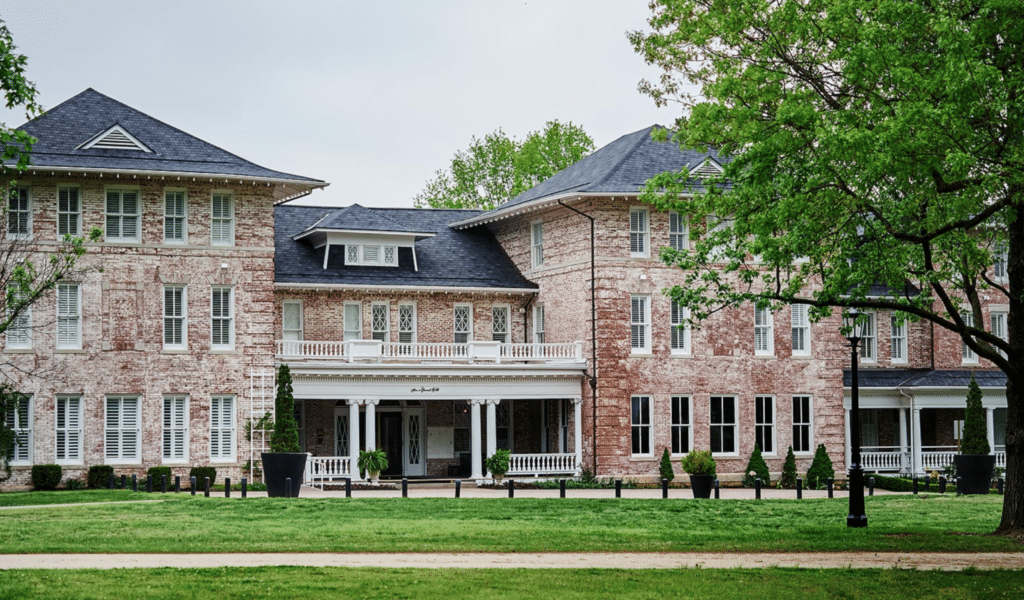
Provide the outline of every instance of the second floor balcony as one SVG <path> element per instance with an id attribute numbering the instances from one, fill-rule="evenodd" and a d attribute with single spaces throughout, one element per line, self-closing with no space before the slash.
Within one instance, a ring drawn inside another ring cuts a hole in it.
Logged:
<path id="1" fill-rule="evenodd" d="M 457 364 L 544 364 L 583 365 L 586 361 L 583 355 L 583 342 L 561 343 L 505 343 L 493 341 L 472 341 L 464 343 L 401 343 L 370 340 L 328 341 L 298 340 L 277 340 L 276 345 L 276 359 L 281 362 L 383 363 Z"/>

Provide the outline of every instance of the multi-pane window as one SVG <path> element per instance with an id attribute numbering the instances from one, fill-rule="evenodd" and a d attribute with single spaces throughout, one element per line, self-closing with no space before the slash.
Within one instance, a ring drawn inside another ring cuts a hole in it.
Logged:
<path id="1" fill-rule="evenodd" d="M 345 341 L 356 340 L 362 339 L 362 324 L 361 303 L 346 302 L 344 305 L 344 332 L 343 336 Z"/>
<path id="2" fill-rule="evenodd" d="M 962 339 L 962 363 L 974 363 L 978 362 L 978 357 L 974 350 L 967 345 L 966 341 Z M 960 313 L 960 315 L 966 327 L 970 328 L 974 326 L 973 313 L 965 311 Z"/>
<path id="3" fill-rule="evenodd" d="M 860 343 L 860 357 L 862 361 L 869 362 L 875 362 L 877 357 L 876 317 L 876 313 L 868 312 L 859 317 L 862 319 L 862 335 Z"/>
<path id="4" fill-rule="evenodd" d="M 226 286 L 216 286 L 212 288 L 211 301 L 211 346 L 215 349 L 228 350 L 234 348 L 234 322 L 233 299 L 233 288 Z"/>
<path id="5" fill-rule="evenodd" d="M 138 190 L 108 189 L 106 193 L 106 241 L 125 241 L 134 242 L 140 240 L 140 206 Z"/>
<path id="6" fill-rule="evenodd" d="M 165 192 L 164 225 L 164 241 L 168 243 L 184 243 L 186 240 L 187 228 L 187 199 L 185 191 L 173 191 L 169 190 Z"/>
<path id="7" fill-rule="evenodd" d="M 496 405 L 496 448 L 501 449 L 512 450 L 512 446 L 513 440 L 511 435 L 512 425 L 512 400 L 505 400 Z"/>
<path id="8" fill-rule="evenodd" d="M 410 304 L 399 304 L 399 312 L 398 316 L 399 322 L 399 343 L 406 344 L 416 344 L 416 304 L 408 303 Z"/>
<path id="9" fill-rule="evenodd" d="M 494 306 L 492 309 L 492 340 L 500 342 L 509 342 L 509 306 Z"/>
<path id="10" fill-rule="evenodd" d="M 162 419 L 163 425 L 163 440 L 162 457 L 165 462 L 188 461 L 188 401 L 186 396 L 182 395 L 163 397 L 163 415 Z"/>
<path id="11" fill-rule="evenodd" d="M 812 444 L 812 402 L 810 396 L 800 395 L 793 397 L 792 425 L 793 429 L 793 451 L 796 453 L 809 453 L 814 451 Z"/>
<path id="12" fill-rule="evenodd" d="M 990 313 L 991 333 L 1002 340 L 1007 342 L 1007 313 L 994 311 Z M 999 354 L 1006 358 L 1006 353 L 1003 349 L 998 349 Z"/>
<path id="13" fill-rule="evenodd" d="M 346 246 L 345 257 L 345 265 L 383 266 L 398 267 L 398 246 L 366 245 L 350 244 Z"/>
<path id="14" fill-rule="evenodd" d="M 650 353 L 650 296 L 644 295 L 633 295 L 631 298 L 631 349 L 632 353 Z"/>
<path id="15" fill-rule="evenodd" d="M 466 402 L 462 401 L 453 401 L 453 450 L 456 455 L 463 453 L 470 452 L 471 439 L 471 417 L 470 408 Z"/>
<path id="16" fill-rule="evenodd" d="M 717 234 L 720 232 L 726 232 L 732 229 L 735 218 L 727 217 L 719 217 L 716 215 L 709 215 L 707 218 L 708 235 Z M 710 259 L 715 262 L 725 262 L 728 258 L 727 254 L 730 247 L 730 239 L 725 239 L 715 246 L 709 255 Z"/>
<path id="17" fill-rule="evenodd" d="M 791 304 L 791 313 L 792 351 L 793 356 L 809 356 L 811 352 L 810 337 L 810 325 L 808 315 L 808 306 L 804 304 Z"/>
<path id="18" fill-rule="evenodd" d="M 773 354 L 773 329 L 772 314 L 770 308 L 761 308 L 755 307 L 754 316 L 754 329 L 755 355 L 769 355 Z"/>
<path id="19" fill-rule="evenodd" d="M 282 339 L 288 341 L 296 341 L 304 339 L 303 328 L 303 306 L 301 301 L 282 301 Z"/>
<path id="20" fill-rule="evenodd" d="M 685 217 L 674 211 L 669 211 L 669 247 L 676 250 L 686 250 L 688 246 L 688 224 Z"/>
<path id="21" fill-rule="evenodd" d="M 559 418 L 559 452 L 564 453 L 568 453 L 569 433 L 569 403 L 568 399 L 562 399 L 560 407 Z"/>
<path id="22" fill-rule="evenodd" d="M 633 455 L 652 455 L 651 436 L 652 432 L 651 409 L 651 396 L 631 396 L 631 442 Z"/>
<path id="23" fill-rule="evenodd" d="M 58 349 L 76 349 L 81 348 L 81 308 L 80 285 L 72 283 L 57 285 L 57 336 L 56 345 Z"/>
<path id="24" fill-rule="evenodd" d="M 1 415 L 7 427 L 13 431 L 14 437 L 9 460 L 10 464 L 15 465 L 31 464 L 33 459 L 32 452 L 33 445 L 32 422 L 32 398 L 27 396 L 21 396 L 16 398 L 12 406 L 5 414 Z"/>
<path id="25" fill-rule="evenodd" d="M 349 443 L 349 418 L 347 414 L 336 414 L 336 428 L 335 426 L 336 438 L 335 442 L 336 448 L 335 456 L 350 456 Z"/>
<path id="26" fill-rule="evenodd" d="M 31 235 L 32 222 L 31 215 L 31 196 L 29 188 L 25 187 L 20 187 L 9 192 L 8 207 L 8 226 L 7 233 L 8 237 L 25 237 Z"/>
<path id="27" fill-rule="evenodd" d="M 689 312 L 687 308 L 675 302 L 671 302 L 671 337 L 670 344 L 672 353 L 677 354 L 688 354 L 691 352 L 690 343 L 690 326 L 686 324 L 686 320 L 689 316 Z"/>
<path id="28" fill-rule="evenodd" d="M 454 343 L 467 343 L 472 337 L 472 305 L 468 304 L 458 304 L 454 306 L 453 321 Z"/>
<path id="29" fill-rule="evenodd" d="M 755 396 L 755 442 L 765 454 L 775 454 L 775 419 L 774 398 L 771 396 Z"/>
<path id="30" fill-rule="evenodd" d="M 136 396 L 107 396 L 105 407 L 105 457 L 108 462 L 138 462 L 140 458 L 140 433 L 139 400 Z"/>
<path id="31" fill-rule="evenodd" d="M 56 411 L 55 418 L 55 457 L 57 462 L 63 464 L 70 463 L 82 463 L 82 448 L 83 432 L 81 398 L 77 396 L 57 396 L 55 402 Z"/>
<path id="32" fill-rule="evenodd" d="M 736 441 L 737 437 L 737 419 L 736 396 L 710 396 L 710 443 L 712 453 L 721 454 L 737 453 Z"/>
<path id="33" fill-rule="evenodd" d="M 234 241 L 234 204 L 232 195 L 224 193 L 213 193 L 211 203 L 211 244 L 216 245 L 232 245 Z"/>
<path id="34" fill-rule="evenodd" d="M 58 219 L 57 230 L 58 237 L 62 238 L 66 235 L 77 236 L 81 235 L 81 217 L 80 192 L 78 187 L 66 187 L 62 186 L 58 188 L 58 205 L 57 215 Z"/>
<path id="35" fill-rule="evenodd" d="M 685 454 L 689 452 L 692 446 L 691 441 L 692 437 L 690 396 L 671 396 L 671 453 L 676 455 Z"/>
<path id="36" fill-rule="evenodd" d="M 210 444 L 210 454 L 211 460 L 220 461 L 229 461 L 234 459 L 235 453 L 235 444 L 236 422 L 234 410 L 234 396 L 215 396 L 211 397 Z"/>
<path id="37" fill-rule="evenodd" d="M 23 307 L 20 313 L 11 320 L 5 333 L 6 337 L 6 346 L 10 349 L 27 349 L 32 347 L 32 340 L 31 331 L 32 323 L 31 304 Z M 19 294 L 15 293 L 11 300 L 16 300 L 22 298 Z"/>
<path id="38" fill-rule="evenodd" d="M 650 236 L 649 227 L 649 218 L 648 209 L 644 208 L 631 208 L 629 216 L 630 234 L 630 254 L 634 257 L 645 257 L 649 256 L 649 240 Z"/>
<path id="39" fill-rule="evenodd" d="M 371 303 L 371 339 L 384 342 L 390 342 L 390 316 L 389 305 L 386 303 Z"/>
<path id="40" fill-rule="evenodd" d="M 890 319 L 890 357 L 892 363 L 903 363 L 907 362 L 908 343 L 907 332 L 907 323 L 905 318 L 901 319 L 895 312 Z"/>
<path id="41" fill-rule="evenodd" d="M 185 287 L 178 285 L 164 286 L 163 315 L 164 313 L 163 342 L 164 349 L 177 350 L 186 348 L 186 304 Z"/>
<path id="42" fill-rule="evenodd" d="M 994 279 L 998 282 L 1006 282 L 1008 278 L 1007 266 L 1008 260 L 1008 254 L 1007 247 L 1003 244 L 997 245 L 993 253 L 994 257 L 993 273 Z"/>
<path id="43" fill-rule="evenodd" d="M 544 265 L 543 240 L 543 222 L 536 222 L 531 225 L 531 248 L 532 266 L 536 268 Z"/>
<path id="44" fill-rule="evenodd" d="M 533 314 L 533 342 L 542 344 L 545 343 L 545 314 L 544 305 L 538 305 L 534 307 Z"/>

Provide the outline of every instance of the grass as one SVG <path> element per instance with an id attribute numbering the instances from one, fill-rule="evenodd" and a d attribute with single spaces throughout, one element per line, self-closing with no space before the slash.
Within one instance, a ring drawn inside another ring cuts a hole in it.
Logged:
<path id="1" fill-rule="evenodd" d="M 840 500 L 801 500 L 723 501 L 608 499 L 252 499 L 101 492 L 57 492 L 52 498 L 69 501 L 84 493 L 110 499 L 160 499 L 164 502 L 5 510 L 0 515 L 0 533 L 5 553 L 130 552 L 531 552 L 598 551 L 835 552 L 839 551 L 910 552 L 1024 551 L 1021 542 L 988 535 L 998 523 L 1003 498 L 992 496 L 880 496 L 867 498 L 868 529 L 846 528 L 847 502 Z M 23 495 L 42 502 L 45 493 Z M 3 494 L 0 498 L 7 502 L 19 494 Z"/>
<path id="2" fill-rule="evenodd" d="M 562 570 L 490 569 L 367 569 L 265 567 L 253 568 L 45 571 L 0 571 L 0 599 L 15 598 L 55 599 L 144 597 L 157 599 L 198 598 L 243 598 L 270 597 L 280 600 L 316 597 L 402 598 L 520 598 L 569 600 L 577 598 L 736 598 L 740 599 L 807 600 L 818 598 L 926 599 L 1019 598 L 1024 594 L 1024 571 L 968 571 L 957 573 L 898 570 L 804 570 L 779 568 L 719 570 L 610 570 L 588 569 Z"/>

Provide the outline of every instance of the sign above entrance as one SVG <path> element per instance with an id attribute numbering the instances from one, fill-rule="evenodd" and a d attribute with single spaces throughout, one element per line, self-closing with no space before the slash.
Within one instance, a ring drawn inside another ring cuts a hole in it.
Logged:
<path id="1" fill-rule="evenodd" d="M 429 388 L 423 387 L 418 388 L 412 388 L 410 391 L 413 393 L 435 393 L 440 391 L 440 387 L 433 387 Z"/>

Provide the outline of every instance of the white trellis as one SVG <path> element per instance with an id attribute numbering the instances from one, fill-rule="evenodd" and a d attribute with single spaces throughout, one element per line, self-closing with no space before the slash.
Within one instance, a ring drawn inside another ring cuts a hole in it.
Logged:
<path id="1" fill-rule="evenodd" d="M 262 370 L 250 369 L 250 410 L 248 428 L 250 433 L 249 438 L 250 445 L 249 454 L 250 476 L 256 472 L 256 465 L 259 455 L 268 449 L 268 438 L 266 429 L 256 427 L 266 413 L 273 413 L 274 406 L 273 402 L 275 374 L 272 370 Z"/>

